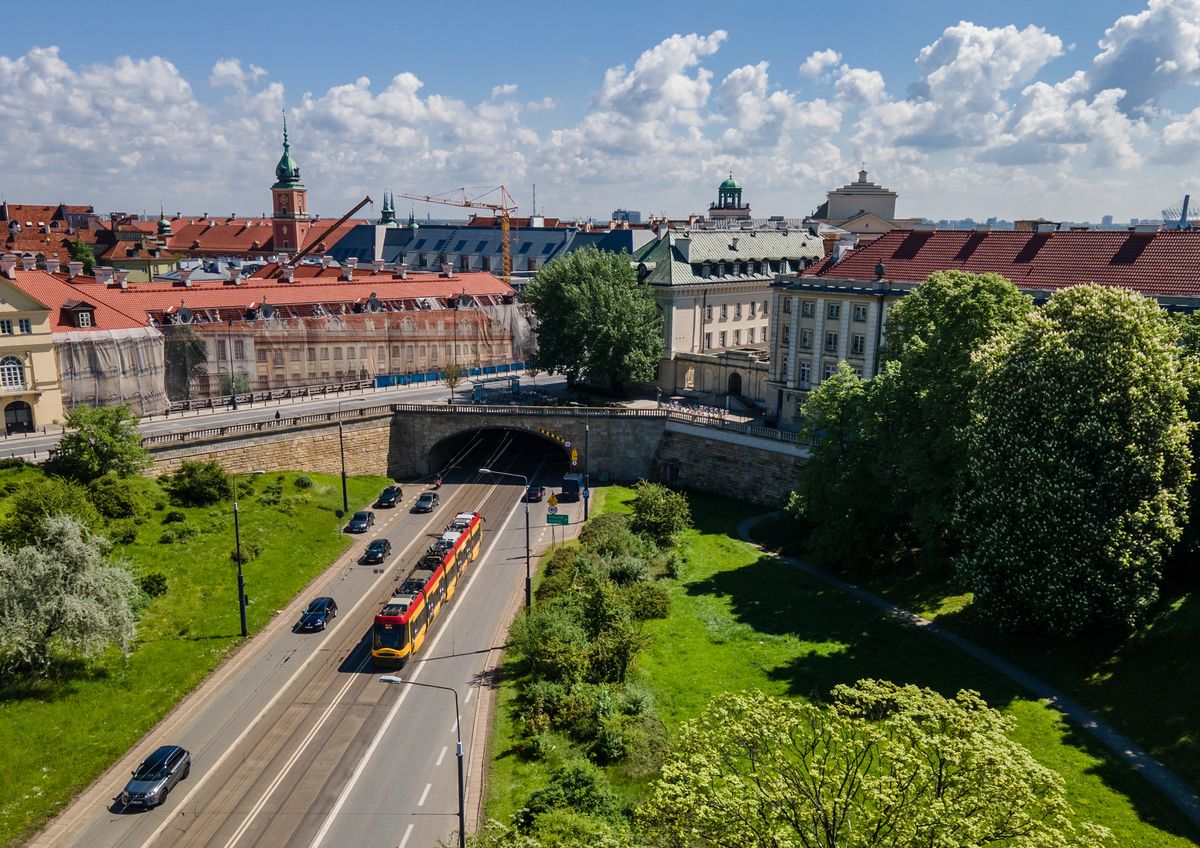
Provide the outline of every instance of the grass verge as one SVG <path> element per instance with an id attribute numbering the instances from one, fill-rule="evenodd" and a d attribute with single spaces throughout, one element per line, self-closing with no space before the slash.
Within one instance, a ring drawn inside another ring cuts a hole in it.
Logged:
<path id="1" fill-rule="evenodd" d="M 200 508 L 167 506 L 167 497 L 153 480 L 136 480 L 143 503 L 135 541 L 115 547 L 116 556 L 125 558 L 136 576 L 158 571 L 167 575 L 168 592 L 150 602 L 141 615 L 136 644 L 127 658 L 114 651 L 88 664 L 64 667 L 54 679 L 32 684 L 7 679 L 0 687 L 0 751 L 4 751 L 4 768 L 0 770 L 0 845 L 18 845 L 41 827 L 118 758 L 223 661 L 240 640 L 232 514 L 229 504 Z M 342 504 L 338 477 L 310 474 L 313 486 L 302 490 L 295 485 L 298 473 L 240 476 L 254 481 L 254 491 L 238 498 L 243 553 L 255 544 L 262 552 L 244 566 L 247 588 L 249 633 L 256 633 L 311 580 L 352 544 L 334 511 Z M 348 481 L 351 504 L 368 503 L 387 482 L 384 478 L 366 477 Z M 0 493 L 8 494 L 40 472 L 31 468 L 0 471 Z M 165 531 L 183 526 L 195 535 L 172 543 L 159 542 Z M 184 521 L 164 524 L 162 518 L 172 509 L 184 512 Z"/>
<path id="2" fill-rule="evenodd" d="M 1115 834 L 1116 844 L 1173 848 L 1192 845 L 1199 835 L 1148 784 L 1053 711 L 978 663 L 907 625 L 799 573 L 735 538 L 736 523 L 762 509 L 718 496 L 694 494 L 690 497 L 696 524 L 680 546 L 685 560 L 679 580 L 672 584 L 672 611 L 668 619 L 646 623 L 652 646 L 638 657 L 635 679 L 655 692 L 658 713 L 670 731 L 699 713 L 710 698 L 720 692 L 756 688 L 771 694 L 808 698 L 822 695 L 839 683 L 874 677 L 928 686 L 948 695 L 962 688 L 978 689 L 990 703 L 1017 719 L 1016 737 L 1041 762 L 1063 775 L 1077 818 L 1107 826 Z M 546 760 L 530 762 L 517 755 L 518 730 L 511 710 L 516 692 L 510 669 L 498 699 L 486 815 L 506 822 L 567 752 L 565 743 Z M 623 765 L 608 768 L 613 785 L 633 804 L 640 800 L 651 777 L 635 773 Z M 604 510 L 623 510 L 631 492 L 610 486 L 597 503 Z"/>

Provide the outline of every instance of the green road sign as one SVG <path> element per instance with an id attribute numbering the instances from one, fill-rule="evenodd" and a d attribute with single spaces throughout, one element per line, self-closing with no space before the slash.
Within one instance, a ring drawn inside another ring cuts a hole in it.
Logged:
<path id="1" fill-rule="evenodd" d="M 547 514 L 547 523 L 550 525 L 569 525 L 569 515 L 565 514 Z"/>

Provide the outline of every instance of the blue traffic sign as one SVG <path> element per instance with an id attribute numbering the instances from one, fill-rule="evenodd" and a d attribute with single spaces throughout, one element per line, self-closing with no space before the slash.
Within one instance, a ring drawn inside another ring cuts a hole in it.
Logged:
<path id="1" fill-rule="evenodd" d="M 585 488 L 582 492 L 582 496 L 585 500 L 586 499 L 590 498 L 590 489 Z"/>
<path id="2" fill-rule="evenodd" d="M 552 515 L 558 513 L 558 507 L 552 505 L 548 507 L 548 513 Z"/>

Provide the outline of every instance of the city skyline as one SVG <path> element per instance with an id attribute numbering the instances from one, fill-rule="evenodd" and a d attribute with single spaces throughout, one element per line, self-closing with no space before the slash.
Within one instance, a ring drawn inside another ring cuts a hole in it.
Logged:
<path id="1" fill-rule="evenodd" d="M 1045 217 L 1068 220 L 1155 218 L 1189 192 L 1200 152 L 1200 1 L 1155 0 L 1147 5 L 1109 2 L 1066 10 L 1029 4 L 960 4 L 959 13 L 866 6 L 854 20 L 811 20 L 791 9 L 700 4 L 686 19 L 587 21 L 587 38 L 549 3 L 526 7 L 521 18 L 539 23 L 536 31 L 493 9 L 476 9 L 466 30 L 427 10 L 376 10 L 377 27 L 336 19 L 311 27 L 316 5 L 296 4 L 289 16 L 214 2 L 201 12 L 171 9 L 149 21 L 52 21 L 47 13 L 21 10 L 1 55 L 0 192 L 9 202 L 72 202 L 133 211 L 256 215 L 269 209 L 269 181 L 280 150 L 282 110 L 287 109 L 293 149 L 316 214 L 336 218 L 365 194 L 442 192 L 461 185 L 508 185 L 527 215 L 535 183 L 540 213 L 605 218 L 616 207 L 677 216 L 704 210 L 729 171 L 744 185 L 755 215 L 805 216 L 864 164 L 872 180 L 900 193 L 896 214 L 940 219 Z M 446 215 L 445 207 L 417 207 L 418 217 Z M 238 27 L 222 23 L 237 10 Z"/>

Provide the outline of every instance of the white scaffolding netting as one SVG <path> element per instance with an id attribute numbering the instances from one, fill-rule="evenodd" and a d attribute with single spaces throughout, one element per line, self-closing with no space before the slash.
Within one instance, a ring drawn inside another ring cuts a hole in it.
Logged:
<path id="1" fill-rule="evenodd" d="M 105 407 L 127 402 L 138 416 L 161 413 L 169 406 L 164 384 L 165 370 L 163 336 L 157 329 L 145 328 L 54 333 L 53 339 L 57 353 L 64 406 L 84 403 Z"/>

